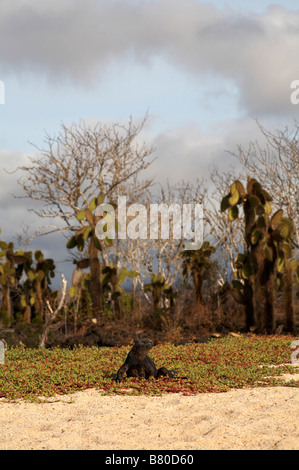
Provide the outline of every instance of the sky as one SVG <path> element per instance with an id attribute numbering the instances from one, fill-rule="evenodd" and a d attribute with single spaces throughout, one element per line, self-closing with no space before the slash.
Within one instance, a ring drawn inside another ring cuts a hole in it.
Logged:
<path id="1" fill-rule="evenodd" d="M 17 181 L 22 172 L 14 170 L 25 163 L 34 149 L 31 143 L 42 147 L 45 131 L 51 135 L 58 132 L 61 124 L 78 123 L 81 119 L 104 122 L 128 122 L 130 116 L 138 122 L 147 112 L 149 116 L 141 137 L 155 148 L 155 161 L 150 170 L 157 181 L 175 183 L 182 179 L 209 178 L 209 169 L 215 164 L 226 168 L 233 162 L 226 150 L 234 151 L 237 145 L 248 145 L 250 140 L 259 139 L 260 135 L 255 118 L 268 130 L 283 129 L 299 117 L 299 106 L 290 102 L 290 83 L 299 78 L 299 0 L 269 1 L 265 0 L 205 0 L 86 0 L 0 0 L 0 81 L 5 85 L 4 104 L 0 104 L 0 226 L 2 230 L 0 238 L 15 241 L 26 225 L 32 232 L 45 222 L 27 210 L 33 205 L 32 201 L 13 198 L 12 194 L 23 195 Z M 55 235 L 34 240 L 28 249 L 42 248 L 46 255 L 55 258 L 60 273 L 64 268 L 63 260 L 67 258 L 64 241 L 58 243 Z"/>

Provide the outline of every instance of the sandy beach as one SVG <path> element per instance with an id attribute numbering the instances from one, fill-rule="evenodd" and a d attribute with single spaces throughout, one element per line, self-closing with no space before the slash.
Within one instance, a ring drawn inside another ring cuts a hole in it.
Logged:
<path id="1" fill-rule="evenodd" d="M 279 386 L 274 387 L 234 390 L 224 393 L 208 393 L 186 396 L 179 394 L 168 394 L 161 397 L 137 396 L 103 396 L 99 390 L 91 389 L 70 395 L 58 397 L 47 403 L 7 403 L 1 400 L 0 405 L 1 450 L 16 449 L 24 450 L 59 449 L 89 450 L 94 449 L 117 450 L 186 450 L 213 449 L 284 449 L 299 450 L 299 388 Z"/>

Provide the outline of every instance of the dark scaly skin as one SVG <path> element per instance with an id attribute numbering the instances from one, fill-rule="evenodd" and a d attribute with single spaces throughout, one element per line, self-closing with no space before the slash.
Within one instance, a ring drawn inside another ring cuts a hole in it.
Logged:
<path id="1" fill-rule="evenodd" d="M 131 350 L 128 354 L 126 359 L 124 363 L 118 371 L 116 381 L 120 383 L 123 379 L 125 374 L 129 377 L 135 377 L 148 379 L 152 376 L 156 378 L 163 376 L 174 378 L 176 373 L 176 372 L 172 370 L 168 370 L 164 367 L 157 369 L 153 361 L 147 354 L 153 346 L 152 340 L 147 339 L 142 340 L 136 340 L 134 345 Z"/>

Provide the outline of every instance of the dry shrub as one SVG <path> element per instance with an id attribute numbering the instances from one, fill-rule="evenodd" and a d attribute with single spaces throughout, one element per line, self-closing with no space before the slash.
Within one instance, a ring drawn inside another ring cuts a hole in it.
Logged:
<path id="1" fill-rule="evenodd" d="M 176 344 L 180 343 L 183 339 L 183 328 L 178 319 L 168 313 L 161 316 L 161 328 L 166 342 L 168 342 Z"/>
<path id="2" fill-rule="evenodd" d="M 244 308 L 238 304 L 229 295 L 221 302 L 215 302 L 207 300 L 204 304 L 195 305 L 189 295 L 183 294 L 177 299 L 176 306 L 173 312 L 164 316 L 163 325 L 164 331 L 171 335 L 173 331 L 178 335 L 177 331 L 187 331 L 196 337 L 213 332 L 239 331 L 244 329 L 245 325 L 245 317 Z"/>

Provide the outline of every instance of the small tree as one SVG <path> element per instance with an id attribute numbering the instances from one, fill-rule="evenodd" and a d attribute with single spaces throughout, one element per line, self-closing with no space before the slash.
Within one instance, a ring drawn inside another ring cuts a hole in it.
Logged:
<path id="1" fill-rule="evenodd" d="M 144 289 L 146 292 L 149 291 L 152 293 L 153 307 L 153 313 L 154 317 L 159 317 L 159 312 L 161 308 L 161 304 L 163 296 L 163 294 L 169 291 L 170 286 L 166 284 L 166 282 L 165 278 L 161 273 L 155 274 L 156 273 L 151 273 L 150 277 L 152 282 L 145 284 Z"/>
<path id="2" fill-rule="evenodd" d="M 55 266 L 52 259 L 45 259 L 42 252 L 39 250 L 34 251 L 34 265 L 32 251 L 15 250 L 13 242 L 0 241 L 0 257 L 3 261 L 0 264 L 0 285 L 2 289 L 2 310 L 6 315 L 6 323 L 10 324 L 14 315 L 19 311 L 23 314 L 23 319 L 26 323 L 30 323 L 31 319 L 31 311 L 34 307 L 35 316 L 44 321 L 44 303 L 47 298 L 53 294 L 50 289 L 51 279 L 55 274 Z M 25 279 L 21 282 L 22 275 L 25 275 Z"/>
<path id="3" fill-rule="evenodd" d="M 98 124 L 89 126 L 82 122 L 78 125 L 62 126 L 58 135 L 53 137 L 46 134 L 44 148 L 37 147 L 38 155 L 29 158 L 31 164 L 20 168 L 25 174 L 19 181 L 27 197 L 44 203 L 43 207 L 37 210 L 33 210 L 39 217 L 54 220 L 56 225 L 41 228 L 33 236 L 67 230 L 76 236 L 76 244 L 80 251 L 88 237 L 88 256 L 90 260 L 91 286 L 92 299 L 95 315 L 99 315 L 102 308 L 102 298 L 100 280 L 101 276 L 99 258 L 101 254 L 101 243 L 91 236 L 90 228 L 86 224 L 86 220 L 93 229 L 94 223 L 94 216 L 90 204 L 94 204 L 96 198 L 99 193 L 110 202 L 115 202 L 117 195 L 126 194 L 127 186 L 134 182 L 134 193 L 136 197 L 151 184 L 151 179 L 138 180 L 137 176 L 151 164 L 150 158 L 153 149 L 144 144 L 138 144 L 137 141 L 145 123 L 146 117 L 140 124 L 134 125 L 131 119 L 127 125 L 114 124 L 110 126 Z"/>
<path id="4" fill-rule="evenodd" d="M 114 313 L 118 316 L 121 312 L 121 305 L 120 300 L 124 291 L 121 285 L 126 281 L 127 277 L 132 278 L 137 277 L 138 273 L 134 271 L 128 271 L 126 267 L 121 268 L 118 273 L 117 267 L 110 262 L 109 266 L 105 266 L 102 271 L 103 275 L 102 283 L 104 288 L 109 287 L 111 294 L 111 298 L 113 302 L 114 308 Z"/>
<path id="5" fill-rule="evenodd" d="M 195 300 L 197 306 L 203 305 L 203 300 L 202 289 L 204 280 L 208 279 L 208 277 L 212 270 L 212 263 L 210 258 L 212 254 L 216 251 L 214 247 L 208 241 L 204 241 L 200 249 L 196 250 L 187 250 L 181 253 L 181 257 L 183 258 L 183 274 L 185 277 L 190 274 L 193 280 Z"/>

